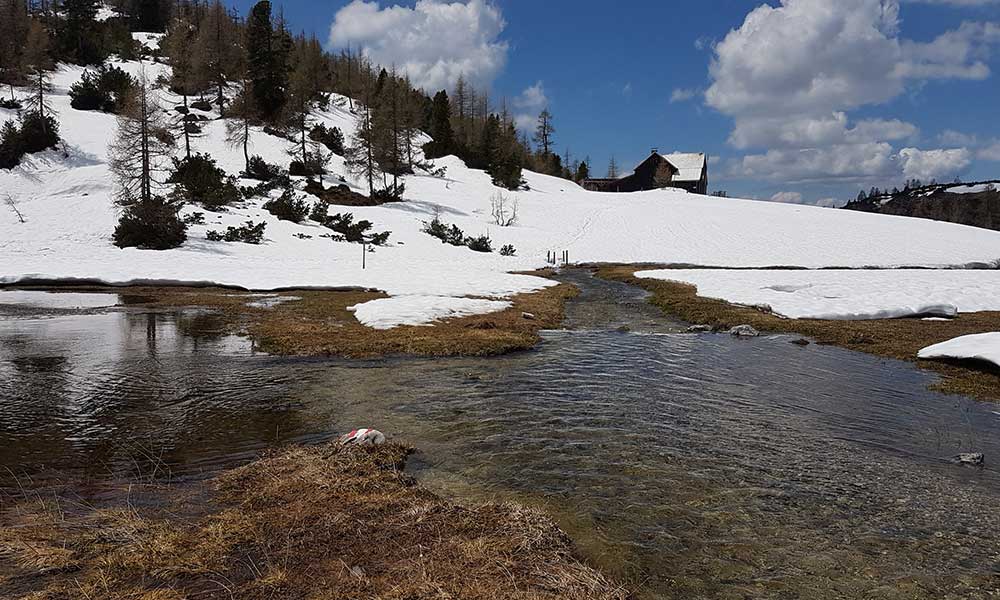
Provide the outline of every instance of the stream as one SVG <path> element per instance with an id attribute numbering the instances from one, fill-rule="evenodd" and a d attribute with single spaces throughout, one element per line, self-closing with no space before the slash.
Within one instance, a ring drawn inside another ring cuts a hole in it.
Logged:
<path id="1" fill-rule="evenodd" d="M 151 475 L 182 481 L 248 461 L 265 448 L 291 443 L 321 443 L 353 428 L 373 426 L 420 449 L 408 467 L 427 487 L 457 501 L 514 500 L 544 509 L 575 539 L 587 559 L 652 598 L 986 598 L 1000 593 L 1000 412 L 1000 407 L 927 390 L 934 376 L 904 363 L 821 345 L 796 346 L 788 336 L 739 339 L 717 334 L 692 335 L 646 302 L 643 290 L 594 278 L 585 270 L 565 270 L 559 277 L 583 290 L 568 306 L 564 330 L 545 332 L 537 349 L 495 358 L 344 360 L 279 358 L 258 354 L 247 340 L 226 334 L 221 320 L 211 312 L 192 310 L 155 311 L 129 306 L 138 300 L 127 295 L 0 292 L 0 486 L 70 476 L 88 482 Z M 985 469 L 956 466 L 949 458 L 970 450 L 987 454 Z"/>

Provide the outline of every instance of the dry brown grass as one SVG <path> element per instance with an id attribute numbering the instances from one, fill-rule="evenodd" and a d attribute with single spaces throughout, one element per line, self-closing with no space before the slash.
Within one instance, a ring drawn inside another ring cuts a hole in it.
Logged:
<path id="1" fill-rule="evenodd" d="M 498 599 L 625 599 L 629 593 L 576 559 L 569 539 L 543 514 L 512 504 L 464 508 L 446 502 L 419 487 L 400 470 L 410 449 L 396 443 L 377 448 L 297 447 L 272 454 L 246 466 L 223 474 L 212 482 L 211 509 L 196 518 L 182 518 L 169 507 L 143 512 L 128 506 L 68 514 L 51 500 L 28 500 L 4 507 L 0 521 L 0 597 L 40 600 L 89 598 L 113 600 L 250 599 Z"/>
<path id="2" fill-rule="evenodd" d="M 247 305 L 259 299 L 246 292 L 222 288 L 134 287 L 117 289 L 88 287 L 64 288 L 68 291 L 112 291 L 130 296 L 133 306 L 156 308 L 203 307 L 219 312 L 230 332 L 248 335 L 260 350 L 273 354 L 301 356 L 339 356 L 353 358 L 369 358 L 391 355 L 448 356 L 489 356 L 532 348 L 539 342 L 539 330 L 558 327 L 563 320 L 565 301 L 579 293 L 574 286 L 559 284 L 537 292 L 518 295 L 512 298 L 512 308 L 496 313 L 443 320 L 426 327 L 404 326 L 385 331 L 374 330 L 359 323 L 347 307 L 386 296 L 378 291 L 319 291 L 297 290 L 284 291 L 279 295 L 300 298 L 269 308 L 256 308 Z M 533 319 L 524 318 L 523 313 L 535 315 Z M 532 275 L 546 276 L 544 271 Z"/>
<path id="3" fill-rule="evenodd" d="M 792 320 L 781 318 L 754 308 L 698 296 L 694 285 L 634 277 L 635 272 L 646 267 L 615 265 L 605 265 L 598 268 L 597 276 L 636 285 L 652 293 L 651 302 L 671 314 L 691 323 L 725 329 L 742 324 L 748 324 L 762 331 L 801 334 L 822 343 L 915 363 L 918 351 L 922 348 L 960 336 L 1000 330 L 1000 312 L 965 313 L 949 321 L 925 321 L 918 319 L 855 321 Z M 935 371 L 944 377 L 934 387 L 942 392 L 968 395 L 986 400 L 1000 401 L 1000 372 L 967 364 L 952 364 L 934 361 L 919 361 L 919 367 Z"/>

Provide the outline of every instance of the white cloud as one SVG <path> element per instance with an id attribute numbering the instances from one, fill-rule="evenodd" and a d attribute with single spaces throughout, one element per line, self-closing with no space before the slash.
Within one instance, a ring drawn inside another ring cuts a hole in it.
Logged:
<path id="1" fill-rule="evenodd" d="M 330 32 L 329 44 L 333 47 L 356 46 L 375 63 L 385 66 L 395 65 L 410 77 L 414 84 L 428 91 L 452 87 L 461 74 L 476 86 L 486 86 L 501 72 L 507 61 L 508 43 L 499 39 L 506 25 L 499 8 L 485 0 L 452 1 L 418 0 L 413 8 L 398 6 L 381 8 L 378 1 L 354 0 L 336 13 Z"/>
<path id="2" fill-rule="evenodd" d="M 550 101 L 545 91 L 543 81 L 538 81 L 537 83 L 523 90 L 512 102 L 517 111 L 514 117 L 515 126 L 524 131 L 531 131 L 535 128 L 538 116 L 542 110 L 548 107 Z"/>
<path id="3" fill-rule="evenodd" d="M 692 88 L 677 88 L 672 91 L 670 102 L 672 103 L 683 102 L 691 100 L 700 94 L 699 90 Z"/>
<path id="4" fill-rule="evenodd" d="M 972 159 L 970 151 L 966 149 L 938 149 L 925 151 L 914 148 L 905 148 L 899 151 L 899 157 L 903 172 L 907 179 L 914 178 L 926 181 L 934 179 L 943 180 L 950 179 L 962 173 L 969 165 Z"/>
<path id="5" fill-rule="evenodd" d="M 978 159 L 994 162 L 1000 162 L 1000 140 L 993 140 L 989 145 L 979 149 L 976 155 Z"/>
<path id="6" fill-rule="evenodd" d="M 549 101 L 544 88 L 544 83 L 541 81 L 538 82 L 522 91 L 522 93 L 513 100 L 514 106 L 521 109 L 540 111 L 547 106 Z"/>
<path id="7" fill-rule="evenodd" d="M 1000 43 L 1000 26 L 992 23 L 966 23 L 925 43 L 900 38 L 900 0 L 781 0 L 778 6 L 763 5 L 750 12 L 742 25 L 716 44 L 709 72 L 712 83 L 705 93 L 706 104 L 735 119 L 729 142 L 735 148 L 764 150 L 744 156 L 733 168 L 737 176 L 793 181 L 861 181 L 880 178 L 900 179 L 906 172 L 941 173 L 965 168 L 970 154 L 967 149 L 895 151 L 892 142 L 914 141 L 919 131 L 915 125 L 896 119 L 852 120 L 849 112 L 864 106 L 882 104 L 902 94 L 910 86 L 934 79 L 981 79 L 991 74 L 987 62 L 994 44 Z"/>

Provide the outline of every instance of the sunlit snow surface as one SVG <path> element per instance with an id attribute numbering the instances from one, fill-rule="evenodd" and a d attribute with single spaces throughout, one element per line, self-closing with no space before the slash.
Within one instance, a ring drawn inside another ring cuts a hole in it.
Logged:
<path id="1" fill-rule="evenodd" d="M 959 312 L 1000 311 L 1000 270 L 820 270 L 798 271 L 768 270 L 758 271 L 708 270 L 658 270 L 637 273 L 639 277 L 678 281 L 695 285 L 700 296 L 720 299 L 743 305 L 766 305 L 777 314 L 790 318 L 843 319 L 870 319 L 918 316 L 952 316 Z"/>
<path id="2" fill-rule="evenodd" d="M 994 332 L 960 337 L 924 349 L 919 352 L 919 357 L 923 359 L 955 359 L 987 361 L 1000 367 L 1000 332 Z"/>
<path id="3" fill-rule="evenodd" d="M 638 262 L 743 267 L 794 266 L 798 267 L 940 266 L 1000 259 L 1000 232 L 931 221 L 811 207 L 709 197 L 667 190 L 630 194 L 589 193 L 571 182 L 530 172 L 523 174 L 529 189 L 504 193 L 518 202 L 518 222 L 512 227 L 497 227 L 491 216 L 491 197 L 499 191 L 484 172 L 469 169 L 453 156 L 434 161 L 447 172 L 443 178 L 420 174 L 405 178 L 406 201 L 377 207 L 332 208 L 372 222 L 376 231 L 392 231 L 389 245 L 364 256 L 361 247 L 320 237 L 326 230 L 314 222 L 295 224 L 278 220 L 261 208 L 266 198 L 256 198 L 220 214 L 195 206 L 185 207 L 184 214 L 203 211 L 206 224 L 191 226 L 187 243 L 173 251 L 118 250 L 110 241 L 119 214 L 112 202 L 113 180 L 107 165 L 107 146 L 116 131 L 116 116 L 71 109 L 67 89 L 82 76 L 83 68 L 61 65 L 54 76 L 51 103 L 58 113 L 67 154 L 54 150 L 28 157 L 20 167 L 0 173 L 0 190 L 12 197 L 27 222 L 21 223 L 0 203 L 0 284 L 35 279 L 82 279 L 113 283 L 211 283 L 257 290 L 357 287 L 382 290 L 391 296 L 460 299 L 471 297 L 501 300 L 552 285 L 550 280 L 515 273 L 546 267 L 546 255 L 568 253 L 571 262 Z M 473 236 L 489 234 L 495 250 L 510 243 L 518 252 L 514 258 L 445 245 L 421 231 L 435 215 Z M 210 153 L 229 174 L 243 169 L 242 150 L 226 146 L 224 123 L 215 111 L 205 113 L 204 136 L 192 140 L 193 151 Z M 249 221 L 266 222 L 265 242 L 258 246 L 207 241 L 206 233 Z M 316 112 L 315 121 L 340 128 L 349 139 L 357 119 L 346 98 L 335 96 L 328 109 Z M 285 167 L 289 164 L 288 142 L 254 129 L 250 152 Z M 143 68 L 151 81 L 170 71 L 160 63 L 115 63 L 135 75 Z M 424 301 L 423 323 L 439 318 L 443 311 Z M 345 172 L 343 157 L 334 157 L 330 164 L 331 180 Z M 160 89 L 163 104 L 170 112 L 181 100 Z M 396 304 L 380 302 L 372 310 L 395 310 Z M 0 110 L 0 120 L 16 117 L 15 112 Z M 359 181 L 348 180 L 357 191 L 367 190 Z M 150 46 L 157 37 L 136 35 Z"/>
<path id="4" fill-rule="evenodd" d="M 503 311 L 513 305 L 509 302 L 462 298 L 431 296 L 397 296 L 362 303 L 348 308 L 361 323 L 375 329 L 385 330 L 404 325 L 424 325 L 436 320 Z"/>

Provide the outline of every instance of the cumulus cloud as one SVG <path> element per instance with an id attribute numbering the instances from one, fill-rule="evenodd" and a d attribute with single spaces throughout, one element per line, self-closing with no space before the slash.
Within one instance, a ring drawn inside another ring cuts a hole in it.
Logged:
<path id="1" fill-rule="evenodd" d="M 970 165 L 972 157 L 970 151 L 966 149 L 938 149 L 925 151 L 914 148 L 905 148 L 899 151 L 899 157 L 903 172 L 907 179 L 914 178 L 926 181 L 934 179 L 942 180 L 950 179 L 964 171 Z"/>
<path id="2" fill-rule="evenodd" d="M 1000 140 L 993 140 L 990 144 L 978 150 L 977 154 L 977 158 L 984 160 L 995 162 L 1000 162 Z"/>
<path id="3" fill-rule="evenodd" d="M 414 84 L 428 91 L 453 87 L 460 75 L 478 86 L 486 86 L 501 72 L 507 61 L 508 44 L 499 38 L 506 26 L 500 9 L 485 0 L 450 1 L 432 0 L 418 0 L 412 8 L 397 6 L 381 8 L 378 1 L 354 0 L 336 13 L 330 32 L 329 43 L 332 47 L 356 46 L 375 63 L 385 66 L 394 65 L 409 76 Z"/>
<path id="4" fill-rule="evenodd" d="M 914 141 L 919 132 L 915 125 L 896 119 L 851 120 L 850 112 L 861 107 L 882 104 L 902 94 L 909 86 L 930 80 L 982 79 L 990 75 L 988 63 L 993 46 L 1000 42 L 1000 25 L 968 22 L 925 43 L 900 37 L 900 0 L 782 0 L 778 6 L 763 5 L 750 12 L 742 25 L 714 46 L 714 55 L 709 70 L 711 85 L 705 93 L 705 103 L 735 120 L 728 143 L 742 150 L 763 149 L 738 161 L 735 171 L 744 176 L 801 181 L 867 180 L 877 178 L 897 178 L 909 171 L 946 171 L 962 164 L 961 150 L 919 150 L 907 147 L 907 155 L 895 151 L 892 142 Z"/>
<path id="5" fill-rule="evenodd" d="M 535 126 L 538 116 L 549 104 L 549 99 L 545 91 L 544 84 L 541 80 L 525 89 L 516 97 L 512 101 L 513 106 L 517 109 L 514 115 L 514 120 L 515 124 L 519 129 L 531 131 Z"/>

